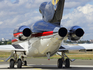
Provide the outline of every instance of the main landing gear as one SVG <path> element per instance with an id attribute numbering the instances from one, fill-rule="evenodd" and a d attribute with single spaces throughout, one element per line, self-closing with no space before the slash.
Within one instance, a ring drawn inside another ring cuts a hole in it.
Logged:
<path id="1" fill-rule="evenodd" d="M 15 65 L 17 65 L 17 68 L 22 68 L 22 66 L 27 66 L 27 61 L 24 60 L 24 56 L 21 56 L 21 58 L 17 59 L 17 56 L 16 52 L 15 52 L 12 57 L 15 57 L 12 59 L 10 59 L 10 68 L 14 68 Z"/>
<path id="2" fill-rule="evenodd" d="M 59 55 L 63 58 L 59 58 L 57 64 L 58 68 L 63 68 L 63 65 L 65 65 L 65 68 L 70 68 L 70 60 L 72 62 L 76 59 L 73 60 L 69 59 L 65 54 L 65 52 L 62 52 L 62 55 L 58 54 Z M 67 57 L 66 59 L 64 58 Z"/>

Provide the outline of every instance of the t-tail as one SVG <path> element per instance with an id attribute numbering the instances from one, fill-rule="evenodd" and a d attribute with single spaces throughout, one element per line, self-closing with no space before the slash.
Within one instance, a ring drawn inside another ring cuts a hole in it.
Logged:
<path id="1" fill-rule="evenodd" d="M 62 18 L 64 6 L 65 0 L 52 0 L 52 2 L 44 2 L 40 5 L 39 10 L 42 15 L 43 20 L 50 23 L 58 25 L 60 25 L 61 20 Z"/>
<path id="2" fill-rule="evenodd" d="M 64 6 L 65 0 L 52 0 L 52 4 L 54 5 L 55 12 L 53 18 L 50 22 L 53 23 L 58 23 L 59 26 L 62 18 Z"/>

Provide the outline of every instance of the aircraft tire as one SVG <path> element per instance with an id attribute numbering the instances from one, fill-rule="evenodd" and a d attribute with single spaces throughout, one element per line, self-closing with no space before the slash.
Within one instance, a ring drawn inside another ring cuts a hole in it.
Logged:
<path id="1" fill-rule="evenodd" d="M 27 66 L 27 61 L 24 61 L 24 66 Z"/>
<path id="2" fill-rule="evenodd" d="M 67 58 L 65 61 L 65 67 L 68 68 L 70 67 L 70 60 Z"/>
<path id="3" fill-rule="evenodd" d="M 21 59 L 18 59 L 17 69 L 18 68 L 22 68 L 22 63 Z"/>
<path id="4" fill-rule="evenodd" d="M 10 62 L 10 68 L 14 68 L 14 63 L 15 65 L 14 59 L 11 59 Z"/>
<path id="5" fill-rule="evenodd" d="M 58 64 L 58 68 L 62 68 L 63 66 L 63 62 L 61 58 L 59 60 L 58 58 L 57 66 Z"/>

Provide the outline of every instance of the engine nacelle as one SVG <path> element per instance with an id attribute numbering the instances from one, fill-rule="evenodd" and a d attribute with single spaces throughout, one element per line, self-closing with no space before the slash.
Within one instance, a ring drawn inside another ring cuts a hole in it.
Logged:
<path id="1" fill-rule="evenodd" d="M 13 34 L 15 38 L 16 36 L 19 40 L 23 41 L 26 40 L 31 36 L 32 32 L 30 28 L 31 27 L 26 26 L 22 26 L 14 30 L 14 34 Z"/>
<path id="2" fill-rule="evenodd" d="M 58 32 L 59 36 L 64 37 L 66 36 L 68 32 L 66 28 L 65 27 L 61 27 Z"/>
<path id="3" fill-rule="evenodd" d="M 73 26 L 69 31 L 68 39 L 74 41 L 76 41 L 80 39 L 84 34 L 84 32 L 82 28 L 78 26 Z"/>

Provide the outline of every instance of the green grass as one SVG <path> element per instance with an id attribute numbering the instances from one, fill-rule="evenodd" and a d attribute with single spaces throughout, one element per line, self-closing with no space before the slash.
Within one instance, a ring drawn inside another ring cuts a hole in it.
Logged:
<path id="1" fill-rule="evenodd" d="M 87 53 L 83 52 L 75 51 L 71 51 L 68 53 L 66 53 L 67 56 L 72 59 L 76 59 L 89 60 L 93 60 L 93 51 L 91 52 L 85 52 Z M 62 58 L 58 55 L 55 55 L 51 57 L 52 59 L 57 58 Z"/>
<path id="2" fill-rule="evenodd" d="M 4 57 L 2 58 L 6 57 L 9 57 L 10 55 L 10 53 L 8 52 L 0 52 L 0 57 Z"/>
<path id="3" fill-rule="evenodd" d="M 87 53 L 76 51 L 69 51 L 71 52 L 67 53 L 67 56 L 72 59 L 76 59 L 89 60 L 93 60 L 93 52 L 87 52 Z M 10 53 L 6 52 L 0 52 L 0 58 L 6 58 L 10 56 Z M 56 59 L 61 58 L 59 55 L 55 55 L 49 58 L 53 59 Z M 47 59 L 47 57 L 36 57 L 38 58 L 42 58 Z M 29 56 L 28 58 L 30 58 Z"/>
<path id="4" fill-rule="evenodd" d="M 89 60 L 93 60 L 93 53 L 92 55 L 90 54 L 78 54 L 80 55 L 75 54 L 71 55 L 73 54 L 69 55 L 71 54 L 67 55 L 67 56 L 72 59 L 76 59 Z M 57 58 L 57 59 L 62 57 L 59 57 L 61 56 L 55 55 L 51 57 L 52 59 Z"/>

